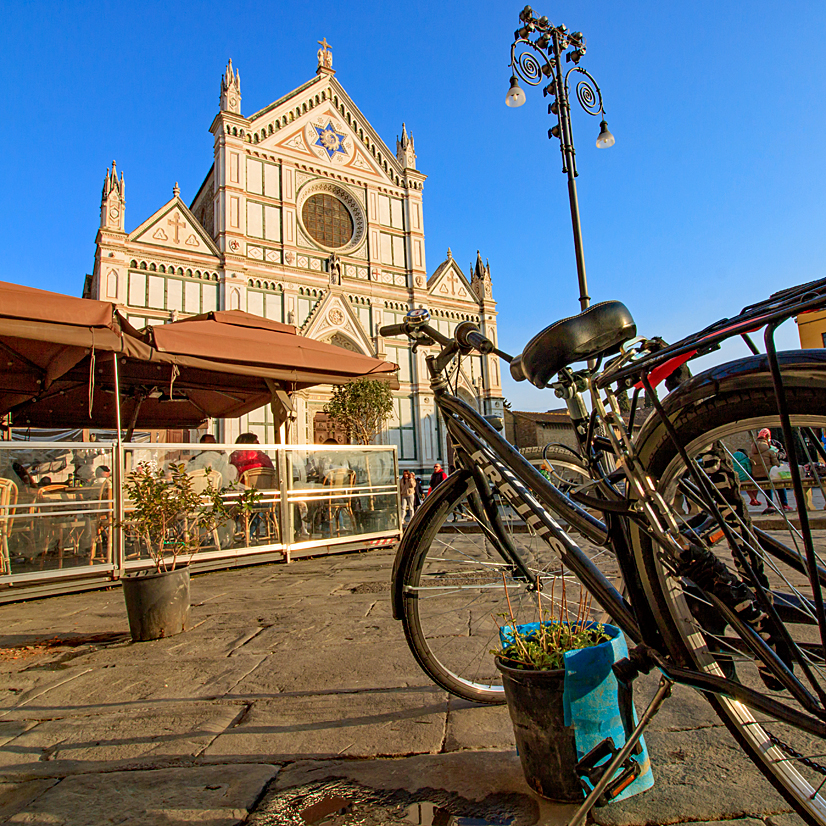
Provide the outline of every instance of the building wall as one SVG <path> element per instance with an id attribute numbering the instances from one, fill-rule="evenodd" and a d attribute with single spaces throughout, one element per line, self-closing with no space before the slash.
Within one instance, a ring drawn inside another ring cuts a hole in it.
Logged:
<path id="1" fill-rule="evenodd" d="M 424 174 L 416 170 L 414 144 L 404 125 L 394 154 L 370 125 L 334 76 L 331 51 L 320 49 L 316 77 L 250 117 L 241 116 L 240 79 L 230 64 L 221 80 L 221 107 L 210 128 L 214 139 L 214 164 L 188 207 L 175 186 L 172 199 L 130 233 L 125 230 L 125 188 L 113 165 L 105 178 L 94 271 L 83 294 L 117 302 L 137 327 L 219 309 L 236 309 L 295 325 L 301 334 L 398 363 L 400 388 L 395 394 L 394 415 L 381 441 L 398 445 L 401 466 L 420 469 L 446 458 L 443 429 L 438 426 L 424 363 L 426 347 L 413 354 L 405 340 L 381 338 L 379 327 L 399 322 L 410 308 L 428 306 L 435 326 L 447 334 L 462 320 L 474 321 L 496 343 L 496 305 L 492 293 L 490 269 L 478 255 L 467 276 L 449 253 L 429 276 L 426 268 L 423 199 Z M 484 414 L 502 414 L 503 406 L 498 362 L 493 355 L 464 358 L 458 384 Z M 318 387 L 296 394 L 296 415 L 287 438 L 296 443 L 313 441 L 314 418 L 329 397 L 329 388 Z M 275 440 L 268 407 L 212 427 L 227 442 L 246 430 L 257 432 L 262 442 Z M 334 220 L 343 234 L 332 238 Z"/>
<path id="2" fill-rule="evenodd" d="M 807 349 L 823 348 L 826 344 L 826 311 L 818 311 L 820 312 L 807 313 L 796 318 L 801 346 L 802 348 Z"/>

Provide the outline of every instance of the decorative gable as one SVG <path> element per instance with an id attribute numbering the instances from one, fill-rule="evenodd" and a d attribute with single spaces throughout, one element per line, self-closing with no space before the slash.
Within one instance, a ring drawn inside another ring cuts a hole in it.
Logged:
<path id="1" fill-rule="evenodd" d="M 211 239 L 195 217 L 178 196 L 176 186 L 176 193 L 171 200 L 129 235 L 129 241 L 169 248 L 184 252 L 190 252 L 218 256 L 218 251 Z"/>
<path id="2" fill-rule="evenodd" d="M 430 294 L 443 299 L 453 299 L 478 303 L 469 283 L 448 250 L 448 257 L 439 267 L 429 279 L 427 287 Z"/>
<path id="3" fill-rule="evenodd" d="M 309 326 L 301 332 L 312 339 L 330 341 L 346 348 L 356 350 L 356 348 L 346 346 L 347 341 L 354 343 L 360 352 L 370 355 L 376 355 L 371 339 L 345 299 L 339 293 L 329 292 L 314 310 Z"/>

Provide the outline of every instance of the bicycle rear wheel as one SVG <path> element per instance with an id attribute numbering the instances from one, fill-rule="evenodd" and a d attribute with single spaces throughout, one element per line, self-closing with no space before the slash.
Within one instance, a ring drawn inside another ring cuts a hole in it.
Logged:
<path id="1" fill-rule="evenodd" d="M 772 492 L 770 482 L 753 485 L 754 478 L 746 476 L 745 487 L 757 487 L 757 497 L 772 497 L 777 509 L 771 514 L 763 501 L 755 509 L 741 491 L 735 474 L 738 465 L 726 465 L 739 448 L 747 454 L 761 428 L 779 428 L 775 397 L 770 389 L 728 392 L 723 388 L 714 398 L 684 408 L 673 421 L 679 441 L 697 471 L 713 484 L 726 474 L 735 480 L 732 497 L 737 535 L 758 579 L 762 579 L 787 630 L 801 648 L 812 677 L 807 679 L 799 661 L 793 671 L 814 696 L 826 689 L 826 659 L 816 624 L 812 584 L 807 573 L 801 536 L 792 516 L 779 504 L 779 488 Z M 743 637 L 711 603 L 707 593 L 690 576 L 675 574 L 643 531 L 633 528 L 635 551 L 645 590 L 671 655 L 681 665 L 732 679 L 801 711 L 801 705 L 768 673 L 763 661 L 750 651 Z M 714 696 L 708 699 L 747 754 L 808 824 L 826 824 L 826 744 L 818 738 L 726 697 Z M 687 537 L 709 549 L 738 579 L 743 580 L 726 541 L 716 526 L 703 528 L 704 512 L 686 494 L 687 467 L 660 421 L 647 423 L 638 441 L 638 454 L 667 502 L 672 503 Z M 826 391 L 814 388 L 788 388 L 787 400 L 798 449 L 804 453 L 801 464 L 815 459 L 809 428 L 826 428 Z M 809 508 L 819 565 L 826 568 L 826 519 Z M 816 508 L 823 508 L 824 486 L 815 468 L 809 483 Z"/>
<path id="2" fill-rule="evenodd" d="M 403 537 L 398 568 L 403 609 L 402 620 L 407 641 L 420 666 L 436 683 L 457 696 L 480 703 L 504 703 L 501 676 L 494 666 L 492 650 L 499 647 L 499 626 L 512 625 L 511 613 L 518 624 L 539 621 L 540 605 L 537 594 L 498 551 L 489 522 L 481 514 L 475 484 L 467 471 L 460 471 L 436 489 L 423 519 L 414 517 Z M 563 570 L 549 546 L 526 525 L 511 508 L 499 500 L 498 509 L 504 528 L 515 549 L 539 580 L 543 619 L 574 619 L 576 615 L 604 621 L 604 613 L 571 573 Z M 564 487 L 586 482 L 589 478 L 577 454 L 556 445 L 547 452 L 555 485 Z M 584 541 L 581 545 L 616 584 L 619 574 L 612 553 Z"/>

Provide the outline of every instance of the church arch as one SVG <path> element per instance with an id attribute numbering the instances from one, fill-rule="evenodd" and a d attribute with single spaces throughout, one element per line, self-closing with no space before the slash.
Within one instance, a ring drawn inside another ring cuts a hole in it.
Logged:
<path id="1" fill-rule="evenodd" d="M 155 262 L 151 263 L 149 267 L 149 271 L 153 272 L 157 271 L 157 268 Z"/>

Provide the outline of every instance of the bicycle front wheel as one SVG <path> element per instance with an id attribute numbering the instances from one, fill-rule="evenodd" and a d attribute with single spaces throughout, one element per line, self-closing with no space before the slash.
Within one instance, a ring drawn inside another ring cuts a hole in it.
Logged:
<path id="1" fill-rule="evenodd" d="M 784 625 L 801 650 L 802 663 L 785 649 L 781 655 L 814 698 L 826 694 L 826 660 L 816 621 L 812 583 L 809 579 L 794 498 L 785 479 L 767 475 L 742 457 L 761 462 L 757 441 L 761 428 L 780 428 L 774 395 L 770 388 L 725 393 L 682 409 L 672 423 L 694 469 L 719 490 L 728 490 L 733 513 L 729 519 L 756 578 L 762 581 Z M 672 571 L 646 533 L 635 528 L 635 549 L 645 589 L 670 653 L 679 664 L 737 681 L 800 711 L 801 706 L 753 653 L 746 640 L 713 605 L 708 593 L 686 574 Z M 754 763 L 809 824 L 826 824 L 826 742 L 725 696 L 708 697 L 715 710 Z M 709 549 L 739 581 L 745 580 L 722 534 L 691 497 L 686 465 L 662 424 L 649 422 L 640 438 L 637 452 L 665 500 L 672 505 L 686 539 Z M 826 391 L 815 388 L 789 388 L 786 393 L 800 464 L 809 464 L 806 485 L 813 540 L 821 567 L 826 546 L 826 520 L 812 508 L 824 508 L 824 481 L 812 440 L 826 427 Z M 722 481 L 726 476 L 735 481 L 732 487 Z"/>
<path id="2" fill-rule="evenodd" d="M 497 499 L 498 512 L 507 537 L 540 584 L 538 593 L 500 552 L 491 526 L 482 513 L 476 488 L 470 474 L 461 470 L 433 492 L 437 500 L 428 504 L 427 519 L 413 520 L 405 533 L 397 575 L 401 578 L 402 619 L 408 644 L 421 667 L 439 685 L 455 695 L 475 702 L 493 704 L 505 702 L 500 674 L 495 668 L 493 650 L 500 647 L 499 628 L 516 622 L 520 624 L 542 620 L 606 619 L 602 610 L 569 571 L 563 569 L 548 545 L 505 503 Z M 576 453 L 555 446 L 547 452 L 555 484 L 562 487 L 585 483 L 589 478 Z M 611 552 L 583 541 L 581 545 L 618 587 L 619 572 Z"/>

